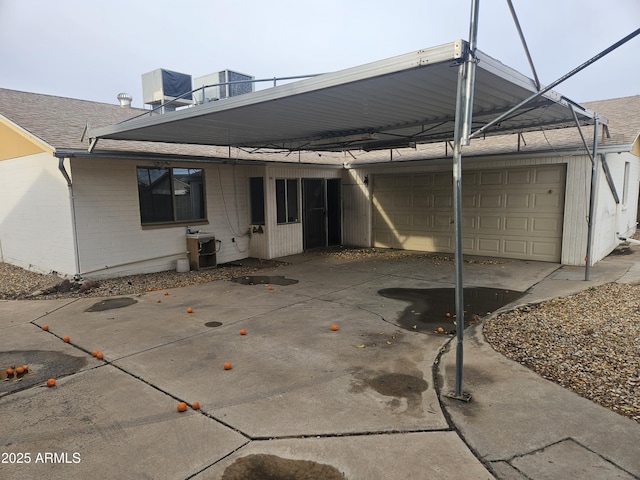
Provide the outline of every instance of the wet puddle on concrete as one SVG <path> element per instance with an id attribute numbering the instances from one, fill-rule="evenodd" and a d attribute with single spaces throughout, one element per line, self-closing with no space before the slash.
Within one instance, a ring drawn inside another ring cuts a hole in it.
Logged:
<path id="1" fill-rule="evenodd" d="M 0 396 L 29 388 L 37 384 L 45 382 L 49 378 L 60 378 L 77 372 L 87 364 L 87 360 L 82 357 L 76 357 L 53 351 L 32 350 L 0 352 Z M 14 372 L 18 367 L 27 365 L 27 371 L 20 374 Z M 14 371 L 13 375 L 7 375 L 7 368 L 12 368 Z"/>
<path id="2" fill-rule="evenodd" d="M 275 455 L 265 454 L 252 454 L 238 459 L 226 468 L 222 476 L 222 480 L 345 480 L 344 475 L 333 466 L 312 461 L 287 459 Z"/>
<path id="3" fill-rule="evenodd" d="M 97 312 L 126 307 L 138 302 L 137 300 L 127 297 L 119 297 L 121 298 L 116 298 L 104 300 L 97 303 L 86 309 L 85 312 Z"/>
<path id="4" fill-rule="evenodd" d="M 298 280 L 287 278 L 283 276 L 276 276 L 254 275 L 250 275 L 248 276 L 235 277 L 231 279 L 231 281 L 245 285 L 270 284 L 284 286 L 295 284 L 299 282 Z"/>
<path id="5" fill-rule="evenodd" d="M 418 417 L 423 415 L 422 402 L 422 394 L 429 388 L 429 384 L 422 377 L 400 373 L 381 373 L 372 375 L 373 372 L 362 375 L 356 375 L 351 385 L 351 392 L 356 393 L 362 393 L 367 389 L 371 389 L 384 396 L 392 398 L 387 403 L 388 407 L 397 412 L 401 409 L 407 414 Z"/>
<path id="6" fill-rule="evenodd" d="M 206 322 L 204 325 L 207 327 L 213 328 L 218 327 L 222 325 L 222 322 L 214 321 L 209 321 L 211 322 Z"/>
<path id="7" fill-rule="evenodd" d="M 389 288 L 377 291 L 381 296 L 407 302 L 411 305 L 406 307 L 398 319 L 398 324 L 405 329 L 433 333 L 454 333 L 456 328 L 455 321 L 455 288 L 416 289 L 408 288 Z M 465 287 L 463 293 L 465 316 L 465 325 L 468 326 L 474 318 L 484 316 L 519 298 L 523 292 L 483 287 Z"/>

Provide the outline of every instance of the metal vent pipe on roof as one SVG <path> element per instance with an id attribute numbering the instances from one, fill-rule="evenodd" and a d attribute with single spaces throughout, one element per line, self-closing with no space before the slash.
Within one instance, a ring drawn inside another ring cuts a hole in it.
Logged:
<path id="1" fill-rule="evenodd" d="M 126 108 L 131 108 L 132 101 L 133 99 L 132 95 L 123 92 L 123 93 L 118 93 L 117 98 L 121 107 Z"/>

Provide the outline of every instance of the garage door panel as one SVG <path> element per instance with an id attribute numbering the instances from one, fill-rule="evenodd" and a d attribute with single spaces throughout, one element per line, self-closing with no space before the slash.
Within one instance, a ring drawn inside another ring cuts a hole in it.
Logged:
<path id="1" fill-rule="evenodd" d="M 529 227 L 530 223 L 528 217 L 508 217 L 504 219 L 505 230 L 504 228 L 506 234 L 511 234 L 516 235 L 521 234 L 525 234 L 529 231 Z"/>
<path id="2" fill-rule="evenodd" d="M 546 261 L 559 261 L 561 252 L 564 200 L 565 165 L 544 165 L 527 167 L 463 172 L 462 221 L 463 253 L 511 258 L 527 258 Z M 422 175 L 399 175 L 397 181 L 388 179 L 396 175 L 379 175 L 375 177 L 373 195 L 374 216 L 373 227 L 374 246 L 388 246 L 437 252 L 453 252 L 452 195 L 452 177 L 449 172 L 421 174 Z M 409 179 L 412 186 L 406 186 Z"/>
<path id="3" fill-rule="evenodd" d="M 538 194 L 533 194 L 533 207 L 539 209 L 543 209 L 562 210 L 564 202 L 564 195 L 557 192 L 550 193 Z"/>
<path id="4" fill-rule="evenodd" d="M 483 215 L 478 217 L 478 226 L 479 230 L 502 230 L 502 218 L 498 216 Z"/>
<path id="5" fill-rule="evenodd" d="M 505 185 L 519 185 L 517 186 L 527 185 L 531 183 L 531 171 L 527 169 L 528 170 L 507 170 L 506 175 Z"/>
<path id="6" fill-rule="evenodd" d="M 502 193 L 480 193 L 479 196 L 479 204 L 480 208 L 500 208 L 502 205 Z"/>
<path id="7" fill-rule="evenodd" d="M 530 194 L 526 193 L 517 193 L 505 192 L 505 204 L 506 208 L 521 208 L 526 209 L 530 207 L 531 203 Z"/>
<path id="8" fill-rule="evenodd" d="M 494 256 L 499 254 L 501 250 L 501 240 L 493 238 L 479 238 L 477 244 L 477 252 L 482 255 L 489 255 Z"/>
<path id="9" fill-rule="evenodd" d="M 504 172 L 499 170 L 497 171 L 492 171 L 482 172 L 480 175 L 480 180 L 479 185 L 487 186 L 487 185 L 491 186 L 502 185 L 503 183 L 503 176 Z"/>
<path id="10" fill-rule="evenodd" d="M 539 184 L 555 184 L 561 187 L 564 187 L 565 177 L 565 172 L 564 168 L 559 168 L 559 166 L 555 166 L 551 167 L 538 167 L 533 170 L 534 178 L 534 183 Z"/>
<path id="11" fill-rule="evenodd" d="M 513 255 L 524 256 L 527 254 L 529 241 L 521 240 L 504 240 L 504 250 L 506 254 Z"/>

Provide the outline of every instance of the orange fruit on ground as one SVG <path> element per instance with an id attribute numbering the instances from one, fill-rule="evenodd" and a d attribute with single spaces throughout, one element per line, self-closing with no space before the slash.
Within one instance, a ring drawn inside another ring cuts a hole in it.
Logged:
<path id="1" fill-rule="evenodd" d="M 98 357 L 97 356 L 99 352 L 98 350 L 93 350 L 92 352 L 92 356 L 94 357 Z"/>
<path id="2" fill-rule="evenodd" d="M 273 290 L 273 287 L 270 285 L 268 285 L 267 288 L 269 290 Z"/>
<path id="3" fill-rule="evenodd" d="M 200 407 L 199 401 L 198 403 L 197 401 L 192 403 L 192 407 L 194 410 L 198 410 Z"/>
<path id="4" fill-rule="evenodd" d="M 169 294 L 168 290 L 167 292 L 166 290 L 164 293 L 165 296 L 168 296 Z"/>
<path id="5" fill-rule="evenodd" d="M 240 334 L 241 335 L 246 335 L 247 332 L 246 329 L 242 328 L 242 330 L 241 328 L 239 332 Z"/>
<path id="6" fill-rule="evenodd" d="M 148 287 L 147 290 L 149 292 L 153 291 L 153 287 Z"/>
<path id="7" fill-rule="evenodd" d="M 22 368 L 23 368 L 25 372 L 29 370 L 28 365 L 23 365 Z"/>
<path id="8" fill-rule="evenodd" d="M 332 324 L 330 328 L 333 331 L 338 331 L 339 329 L 339 328 L 336 324 Z"/>
<path id="9" fill-rule="evenodd" d="M 444 331 L 443 327 L 438 327 L 437 331 L 439 332 L 437 333 L 443 333 Z"/>
<path id="10" fill-rule="evenodd" d="M 162 289 L 159 287 L 155 290 L 159 291 Z"/>
<path id="11" fill-rule="evenodd" d="M 52 387 L 55 386 L 56 382 L 57 381 L 53 378 L 49 378 L 46 383 L 48 387 Z"/>
<path id="12" fill-rule="evenodd" d="M 12 376 L 14 373 L 14 369 L 12 368 L 8 368 L 6 369 L 6 373 L 8 376 Z"/>
<path id="13" fill-rule="evenodd" d="M 98 352 L 96 356 L 96 358 L 101 359 L 103 359 L 104 356 L 102 352 Z"/>
<path id="14" fill-rule="evenodd" d="M 161 303 L 161 299 L 157 299 L 157 303 Z"/>
<path id="15" fill-rule="evenodd" d="M 445 317 L 450 318 L 451 316 L 451 315 L 448 311 L 445 315 Z"/>
<path id="16" fill-rule="evenodd" d="M 42 328 L 41 326 L 42 330 L 47 331 L 49 330 L 49 326 L 45 324 L 44 326 L 43 324 Z"/>
<path id="17" fill-rule="evenodd" d="M 177 406 L 177 411 L 179 412 L 183 412 L 187 410 L 187 404 L 184 402 L 179 402 Z"/>
<path id="18" fill-rule="evenodd" d="M 231 363 L 227 362 L 224 362 L 223 366 L 225 370 L 230 370 L 232 367 Z"/>
<path id="19" fill-rule="evenodd" d="M 69 343 L 70 342 L 70 338 L 69 336 L 65 336 L 61 339 L 66 343 Z"/>
<path id="20" fill-rule="evenodd" d="M 24 372 L 24 368 L 20 366 L 15 369 L 16 374 L 23 374 Z"/>
<path id="21" fill-rule="evenodd" d="M 193 309 L 190 307 L 187 308 L 187 313 L 193 313 Z"/>

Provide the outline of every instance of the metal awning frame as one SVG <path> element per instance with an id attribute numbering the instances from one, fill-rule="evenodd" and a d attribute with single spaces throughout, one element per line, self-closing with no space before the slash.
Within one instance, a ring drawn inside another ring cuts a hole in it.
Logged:
<path id="1" fill-rule="evenodd" d="M 450 140 L 445 137 L 445 131 L 437 132 L 439 128 L 453 120 L 453 196 L 455 277 L 456 339 L 456 365 L 455 390 L 447 395 L 458 400 L 470 401 L 470 395 L 462 391 L 463 378 L 464 302 L 463 296 L 462 209 L 461 179 L 462 175 L 462 147 L 470 144 L 470 139 L 491 133 L 490 128 L 529 112 L 524 107 L 536 108 L 534 103 L 544 96 L 552 104 L 561 104 L 570 110 L 592 162 L 592 167 L 585 280 L 588 280 L 591 257 L 595 185 L 597 168 L 598 124 L 606 125 L 606 120 L 563 97 L 555 98 L 546 96 L 550 90 L 639 34 L 639 29 L 544 88 L 540 88 L 540 84 L 514 10 L 511 0 L 507 0 L 535 78 L 535 92 L 479 128 L 472 132 L 476 67 L 480 57 L 477 47 L 479 0 L 472 0 L 468 44 L 460 46 L 457 62 L 451 66 L 457 69 L 457 81 L 454 119 L 440 118 L 433 122 L 428 130 L 438 133 L 431 140 Z M 288 149 L 322 150 L 332 145 L 338 149 L 365 148 L 368 141 L 370 147 L 390 148 L 389 138 L 376 145 L 380 132 L 362 128 L 349 131 L 345 129 L 337 131 L 332 135 L 324 133 L 319 136 L 299 139 L 297 144 L 292 143 Z M 90 152 L 95 147 L 98 138 L 149 140 L 148 138 L 128 138 L 122 132 L 137 130 L 126 126 L 110 126 L 90 132 L 91 141 Z M 594 125 L 593 149 L 589 149 L 579 126 L 588 123 Z M 236 97 L 226 104 L 240 108 L 250 100 Z M 142 129 L 171 119 L 166 116 L 159 121 L 143 119 Z M 329 79 L 336 82 L 348 80 L 338 74 L 327 74 Z M 303 85 L 307 88 L 316 81 L 317 77 L 304 81 Z M 188 112 L 179 118 L 195 116 L 200 112 Z M 522 133 L 523 129 L 519 129 L 515 123 L 511 133 Z M 268 144 L 263 147 L 287 148 L 288 146 Z M 254 147 L 259 146 L 254 142 L 247 142 L 245 146 Z M 398 142 L 407 140 L 398 134 Z M 276 96 L 270 100 L 281 100 L 285 98 Z M 419 135 L 414 135 L 413 140 L 420 139 Z M 226 145 L 241 146 L 231 143 L 222 143 Z M 442 61 L 452 61 L 448 57 Z M 384 76 L 384 71 L 376 74 Z M 429 62 L 433 59 L 420 59 Z M 259 92 L 254 92 L 263 95 L 270 95 Z M 420 126 L 418 121 L 414 126 Z M 392 68 L 386 64 L 382 66 Z"/>

